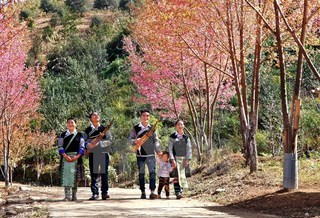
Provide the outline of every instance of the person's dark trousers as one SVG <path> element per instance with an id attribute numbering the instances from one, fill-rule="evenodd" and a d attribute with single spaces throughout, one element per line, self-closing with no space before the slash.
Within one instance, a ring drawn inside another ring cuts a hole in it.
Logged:
<path id="1" fill-rule="evenodd" d="M 99 175 L 101 176 L 101 193 L 103 194 L 107 194 L 108 192 L 108 173 L 109 159 L 109 155 L 108 153 L 104 153 L 97 155 L 90 153 L 89 160 L 89 164 L 91 180 L 91 190 L 93 194 L 98 195 L 99 193 L 98 179 Z M 100 174 L 99 172 L 99 166 L 100 168 Z"/>
<path id="2" fill-rule="evenodd" d="M 163 188 L 164 187 L 166 194 L 166 196 L 169 196 L 169 185 L 170 177 L 159 177 L 158 195 L 161 195 L 161 192 Z"/>
<path id="3" fill-rule="evenodd" d="M 154 156 L 150 157 L 137 157 L 137 161 L 139 172 L 139 183 L 141 192 L 145 192 L 145 165 L 147 165 L 149 173 L 149 186 L 150 190 L 154 191 L 156 188 L 156 161 Z"/>
<path id="4" fill-rule="evenodd" d="M 181 193 L 181 188 L 179 183 L 179 179 L 178 178 L 174 178 L 173 182 L 174 186 L 174 190 L 176 195 L 182 194 Z"/>

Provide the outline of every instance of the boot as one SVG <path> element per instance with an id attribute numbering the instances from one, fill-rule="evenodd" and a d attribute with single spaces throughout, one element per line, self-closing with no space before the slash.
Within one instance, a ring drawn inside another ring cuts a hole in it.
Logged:
<path id="1" fill-rule="evenodd" d="M 70 200 L 75 201 L 77 200 L 76 194 L 77 192 L 77 188 L 72 188 L 72 199 Z"/>
<path id="2" fill-rule="evenodd" d="M 66 201 L 70 201 L 71 199 L 71 187 L 65 187 L 65 198 L 62 200 Z"/>

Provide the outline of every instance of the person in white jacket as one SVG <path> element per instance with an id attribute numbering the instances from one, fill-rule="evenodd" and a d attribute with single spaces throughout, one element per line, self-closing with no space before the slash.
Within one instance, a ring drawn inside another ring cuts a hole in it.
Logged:
<path id="1" fill-rule="evenodd" d="M 163 151 L 161 156 L 160 154 L 159 157 L 161 158 L 157 158 L 157 162 L 159 167 L 158 170 L 159 181 L 158 192 L 158 198 L 161 198 L 161 193 L 164 186 L 164 188 L 166 194 L 166 198 L 169 199 L 170 189 L 169 190 L 170 176 L 170 172 L 172 172 L 173 168 L 170 163 L 169 160 L 169 154 L 167 151 Z"/>

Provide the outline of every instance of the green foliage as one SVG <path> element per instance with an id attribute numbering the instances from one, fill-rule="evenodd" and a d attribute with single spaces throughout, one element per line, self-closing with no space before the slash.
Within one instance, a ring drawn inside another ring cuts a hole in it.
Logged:
<path id="1" fill-rule="evenodd" d="M 108 53 L 113 54 L 108 50 L 109 40 L 106 36 L 98 35 L 95 32 L 90 32 L 82 36 L 71 32 L 66 44 L 62 46 L 58 44 L 54 50 L 48 56 L 47 71 L 43 82 L 44 94 L 45 97 L 42 102 L 41 111 L 45 116 L 44 129 L 53 129 L 60 133 L 64 128 L 64 122 L 67 117 L 72 116 L 78 117 L 79 122 L 78 127 L 82 129 L 86 126 L 88 122 L 87 115 L 92 111 L 96 111 L 100 112 L 103 118 L 109 120 L 111 116 L 116 118 L 116 122 L 114 128 L 118 126 L 122 131 L 117 130 L 116 139 L 121 141 L 124 136 L 127 138 L 131 128 L 129 124 L 128 115 L 130 117 L 134 110 L 130 97 L 134 89 L 129 79 L 129 74 L 128 67 L 123 58 L 120 58 L 121 54 L 111 63 L 108 62 Z M 95 27 L 98 29 L 106 27 L 103 25 Z M 108 32 L 103 33 L 108 35 Z M 125 126 L 129 128 L 122 128 Z"/>
<path id="2" fill-rule="evenodd" d="M 55 12 L 56 9 L 52 0 L 41 0 L 40 8 L 45 12 L 47 13 L 51 12 Z"/>
<path id="3" fill-rule="evenodd" d="M 125 10 L 129 10 L 129 5 L 134 3 L 134 0 L 120 0 L 119 9 Z"/>
<path id="4" fill-rule="evenodd" d="M 109 42 L 107 46 L 108 54 L 108 60 L 111 62 L 118 58 L 119 57 L 121 57 L 125 55 L 125 52 L 123 48 L 123 38 L 129 34 L 128 30 L 126 29 L 122 29 L 122 31 L 117 34 L 111 41 L 112 42 Z"/>
<path id="5" fill-rule="evenodd" d="M 229 139 L 224 147 L 225 147 L 231 150 L 235 153 L 240 152 L 242 150 L 243 146 L 242 139 L 241 135 L 231 135 Z"/>
<path id="6" fill-rule="evenodd" d="M 269 147 L 270 144 L 269 139 L 269 135 L 267 131 L 259 130 L 258 130 L 256 134 L 256 143 L 257 147 L 258 155 L 261 155 L 263 153 L 271 153 L 269 152 L 273 150 Z"/>
<path id="7" fill-rule="evenodd" d="M 131 150 L 130 151 L 131 147 L 129 144 L 126 144 L 126 148 L 125 149 L 118 152 L 112 156 L 112 164 L 113 166 L 117 171 L 119 182 L 123 182 L 131 180 L 135 175 L 138 170 L 136 156 Z"/>
<path id="8" fill-rule="evenodd" d="M 78 12 L 82 14 L 83 13 L 86 11 L 87 11 L 87 7 L 86 0 L 65 0 L 66 7 L 67 5 L 71 11 L 74 12 Z"/>
<path id="9" fill-rule="evenodd" d="M 320 136 L 319 138 L 320 132 L 320 106 L 319 108 L 320 103 L 320 99 L 308 99 L 310 100 L 306 101 L 302 108 L 300 125 L 301 129 L 301 143 L 304 149 L 309 149 L 307 148 L 312 147 L 314 149 L 318 150 L 320 149 L 319 144 L 320 146 Z"/>
<path id="10" fill-rule="evenodd" d="M 63 28 L 58 31 L 60 36 L 62 36 L 63 39 L 68 40 L 68 38 L 78 34 L 79 31 L 78 30 L 77 26 L 79 22 L 78 18 L 79 18 L 78 14 L 74 13 L 67 9 L 61 9 L 58 13 L 61 18 L 61 23 L 63 27 Z"/>
<path id="11" fill-rule="evenodd" d="M 103 20 L 98 16 L 93 16 L 91 20 L 90 28 L 96 27 L 100 27 L 103 23 Z"/>
<path id="12" fill-rule="evenodd" d="M 53 32 L 54 32 L 52 27 L 51 26 L 47 26 L 43 28 L 43 32 L 42 37 L 44 40 L 49 40 L 50 38 L 53 34 Z"/>
<path id="13" fill-rule="evenodd" d="M 101 9 L 105 9 L 109 8 L 118 9 L 121 3 L 121 0 L 95 0 L 94 3 L 94 8 Z"/>
<path id="14" fill-rule="evenodd" d="M 33 15 L 33 12 L 31 10 L 27 9 L 28 10 L 21 10 L 19 16 L 20 20 L 26 20 L 30 19 Z"/>
<path id="15" fill-rule="evenodd" d="M 100 9 L 104 9 L 109 7 L 110 5 L 110 1 L 108 0 L 95 0 L 94 3 L 94 8 Z"/>
<path id="16" fill-rule="evenodd" d="M 114 186 L 117 182 L 118 184 L 118 176 L 116 170 L 116 169 L 111 166 L 109 166 L 108 169 L 108 178 L 109 184 L 110 186 Z"/>
<path id="17" fill-rule="evenodd" d="M 215 122 L 213 126 L 213 138 L 216 144 L 217 144 L 217 148 L 220 148 L 224 146 L 228 141 L 230 139 L 235 135 L 239 134 L 239 129 L 240 127 L 238 115 L 230 111 L 224 110 L 217 110 L 215 116 Z M 239 149 L 241 149 L 241 145 Z"/>
<path id="18" fill-rule="evenodd" d="M 316 88 L 314 87 L 319 87 L 319 82 L 316 78 L 312 71 L 310 69 L 308 65 L 304 61 L 303 71 L 302 86 L 301 90 L 302 96 L 311 97 L 312 97 L 312 89 Z M 320 62 L 319 64 L 320 55 L 319 50 L 320 52 L 320 47 L 311 47 L 307 51 L 311 58 L 316 68 L 316 69 L 320 69 Z"/>

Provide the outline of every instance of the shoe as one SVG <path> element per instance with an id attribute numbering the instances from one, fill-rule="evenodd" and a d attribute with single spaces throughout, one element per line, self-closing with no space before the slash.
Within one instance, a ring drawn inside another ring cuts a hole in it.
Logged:
<path id="1" fill-rule="evenodd" d="M 146 195 L 143 191 L 140 198 L 142 199 L 146 199 Z"/>
<path id="2" fill-rule="evenodd" d="M 170 197 L 168 196 L 166 196 L 166 199 L 170 199 Z"/>
<path id="3" fill-rule="evenodd" d="M 72 194 L 71 201 L 77 201 L 76 191 L 73 191 Z"/>
<path id="4" fill-rule="evenodd" d="M 98 194 L 94 194 L 88 199 L 91 200 L 96 200 L 100 197 L 99 196 Z"/>
<path id="5" fill-rule="evenodd" d="M 157 199 L 158 197 L 158 195 L 154 193 L 151 193 L 149 196 L 150 199 Z"/>
<path id="6" fill-rule="evenodd" d="M 159 193 L 157 197 L 159 199 L 161 199 L 161 195 Z"/>
<path id="7" fill-rule="evenodd" d="M 183 196 L 180 194 L 179 193 L 176 197 L 177 199 L 181 199 Z"/>
<path id="8" fill-rule="evenodd" d="M 68 197 L 66 197 L 62 200 L 65 201 L 69 201 L 72 200 Z"/>
<path id="9" fill-rule="evenodd" d="M 111 197 L 107 194 L 102 194 L 102 200 L 106 200 L 107 199 Z"/>

